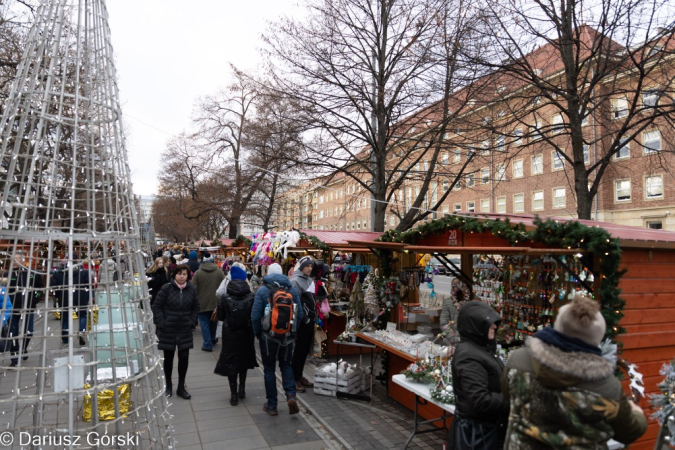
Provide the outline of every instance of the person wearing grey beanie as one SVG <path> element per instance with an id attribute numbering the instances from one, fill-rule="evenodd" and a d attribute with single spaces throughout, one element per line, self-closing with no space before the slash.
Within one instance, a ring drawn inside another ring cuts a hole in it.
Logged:
<path id="1" fill-rule="evenodd" d="M 597 301 L 578 294 L 570 303 L 561 307 L 553 328 L 547 327 L 525 341 L 525 347 L 514 352 L 511 356 L 502 377 L 502 390 L 511 403 L 505 449 L 570 448 L 606 448 L 606 443 L 610 438 L 627 445 L 637 440 L 647 430 L 647 421 L 641 408 L 627 398 L 619 381 L 614 374 L 616 367 L 607 359 L 602 356 L 599 346 L 606 332 L 606 324 Z"/>

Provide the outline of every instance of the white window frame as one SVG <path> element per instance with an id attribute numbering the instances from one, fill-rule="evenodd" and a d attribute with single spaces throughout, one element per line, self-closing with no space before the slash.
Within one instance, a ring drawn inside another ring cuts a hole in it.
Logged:
<path id="1" fill-rule="evenodd" d="M 632 200 L 632 186 L 630 177 L 629 178 L 621 179 L 614 180 L 614 199 L 615 203 L 630 203 Z M 628 198 L 619 199 L 619 188 L 618 183 L 628 182 Z"/>
<path id="2" fill-rule="evenodd" d="M 583 154 L 584 164 L 587 165 L 590 163 L 590 145 L 588 144 L 583 144 Z"/>
<path id="3" fill-rule="evenodd" d="M 664 198 L 664 179 L 663 174 L 655 174 L 651 175 L 644 175 L 644 192 L 645 200 L 660 200 Z M 659 195 L 653 196 L 649 196 L 649 191 L 650 179 L 660 179 L 660 186 L 661 190 Z"/>
<path id="4" fill-rule="evenodd" d="M 562 113 L 557 113 L 552 116 L 551 121 L 551 125 L 552 133 L 554 134 L 558 134 L 564 130 L 564 119 Z"/>
<path id="5" fill-rule="evenodd" d="M 490 172 L 489 168 L 482 168 L 481 171 L 481 184 L 484 185 L 485 185 L 489 184 L 490 178 Z"/>
<path id="6" fill-rule="evenodd" d="M 447 165 L 449 161 L 449 156 L 447 151 L 444 151 L 442 155 L 442 160 L 441 160 L 443 165 Z"/>
<path id="7" fill-rule="evenodd" d="M 512 168 L 512 176 L 514 179 L 517 178 L 521 178 L 524 176 L 523 163 L 523 159 L 517 159 L 513 161 Z M 517 170 L 517 165 L 519 168 L 518 172 Z"/>
<path id="8" fill-rule="evenodd" d="M 466 202 L 467 212 L 475 212 L 475 201 L 468 201 Z"/>
<path id="9" fill-rule="evenodd" d="M 455 148 L 453 152 L 453 156 L 452 160 L 453 164 L 455 164 L 460 163 L 461 159 L 461 149 L 459 148 Z"/>
<path id="10" fill-rule="evenodd" d="M 553 187 L 552 190 L 553 205 L 553 209 L 562 209 L 566 208 L 566 188 L 564 187 Z M 563 195 L 562 197 L 556 195 L 560 191 L 562 191 Z M 558 201 L 562 198 L 562 204 Z"/>
<path id="11" fill-rule="evenodd" d="M 630 157 L 630 140 L 626 138 L 622 138 L 621 140 L 620 138 L 620 144 L 623 142 L 628 141 L 625 146 L 620 149 L 615 153 L 613 157 L 615 160 L 626 159 Z M 627 152 L 624 155 L 623 152 Z"/>
<path id="12" fill-rule="evenodd" d="M 612 100 L 612 119 L 618 119 L 623 118 L 628 116 L 628 101 L 626 97 L 617 98 Z"/>
<path id="13" fill-rule="evenodd" d="M 496 212 L 499 213 L 506 213 L 506 196 L 500 196 L 502 197 L 497 197 L 496 202 Z"/>
<path id="14" fill-rule="evenodd" d="M 565 160 L 563 156 L 559 154 L 558 150 L 553 150 L 552 153 L 552 161 L 551 166 L 553 171 L 559 171 L 564 170 L 565 166 Z M 560 166 L 558 168 L 556 165 L 557 160 L 558 161 L 560 162 Z"/>
<path id="15" fill-rule="evenodd" d="M 490 144 L 489 140 L 483 140 L 481 144 L 481 154 L 482 156 L 486 156 L 490 154 Z"/>
<path id="16" fill-rule="evenodd" d="M 449 214 L 449 207 L 448 205 L 444 205 L 443 207 L 442 205 L 442 213 L 443 217 L 450 215 Z"/>
<path id="17" fill-rule="evenodd" d="M 648 108 L 653 108 L 658 106 L 659 102 L 660 92 L 658 88 L 649 88 L 642 91 L 641 96 L 642 103 L 643 107 Z"/>
<path id="18" fill-rule="evenodd" d="M 453 207 L 453 211 L 456 212 L 462 211 L 461 210 L 461 203 L 454 203 Z"/>
<path id="19" fill-rule="evenodd" d="M 660 130 L 656 129 L 655 130 L 651 130 L 643 132 L 643 152 L 645 155 L 650 154 L 654 154 L 660 152 L 662 149 L 662 136 Z M 658 136 L 658 149 L 652 150 L 653 147 L 649 147 L 648 143 L 655 142 L 657 140 L 648 141 L 648 136 Z"/>
<path id="20" fill-rule="evenodd" d="M 514 137 L 513 144 L 515 146 L 519 146 L 523 145 L 523 131 L 521 127 L 517 127 L 519 128 L 514 129 L 513 133 Z"/>
<path id="21" fill-rule="evenodd" d="M 475 186 L 475 181 L 474 174 L 472 173 L 466 175 L 467 183 L 467 188 L 471 188 Z"/>
<path id="22" fill-rule="evenodd" d="M 442 189 L 444 193 L 448 191 L 449 189 L 449 180 L 445 179 L 444 179 L 442 183 Z"/>
<path id="23" fill-rule="evenodd" d="M 517 194 L 513 194 L 513 212 L 515 213 L 524 212 L 524 193 L 515 193 Z M 521 209 L 517 209 L 517 206 L 520 202 L 521 206 L 522 204 Z M 517 197 L 521 197 L 519 201 L 517 201 Z"/>
<path id="24" fill-rule="evenodd" d="M 490 213 L 490 198 L 480 199 L 480 211 L 483 213 Z"/>
<path id="25" fill-rule="evenodd" d="M 545 197 L 544 192 L 543 190 L 539 190 L 537 191 L 533 191 L 532 194 L 532 210 L 535 211 L 540 211 L 544 210 L 545 206 Z M 541 201 L 541 206 L 537 206 L 537 201 Z M 541 195 L 541 199 L 537 199 L 537 198 L 540 194 Z"/>
<path id="26" fill-rule="evenodd" d="M 543 160 L 543 156 L 542 154 L 538 154 L 536 155 L 532 155 L 531 160 L 531 171 L 532 175 L 536 175 L 543 174 L 544 170 Z"/>
<path id="27" fill-rule="evenodd" d="M 506 168 L 505 164 L 502 163 L 497 165 L 496 170 L 495 177 L 497 181 L 503 181 L 505 180 Z"/>

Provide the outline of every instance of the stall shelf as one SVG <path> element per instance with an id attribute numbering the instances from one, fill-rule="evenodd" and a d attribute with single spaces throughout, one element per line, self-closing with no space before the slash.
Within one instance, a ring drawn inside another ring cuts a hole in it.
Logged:
<path id="1" fill-rule="evenodd" d="M 596 276 L 590 287 L 598 300 L 603 301 L 603 295 L 614 302 L 611 307 L 603 303 L 603 311 L 608 321 L 608 335 L 616 338 L 622 349 L 621 357 L 638 366 L 638 371 L 643 374 L 647 394 L 659 391 L 656 385 L 663 379 L 659 372 L 660 367 L 675 356 L 675 283 L 672 275 L 675 271 L 675 233 L 593 221 L 556 218 L 544 221 L 533 215 L 493 214 L 476 214 L 471 213 L 432 221 L 406 233 L 385 233 L 383 240 L 406 243 L 405 251 L 421 253 L 462 254 L 462 272 L 471 278 L 473 261 L 471 255 L 480 254 L 566 255 L 582 253 Z M 585 242 L 569 237 L 563 232 L 568 230 L 591 236 L 597 246 L 599 236 L 608 233 L 607 246 L 619 245 L 616 251 L 601 251 Z M 660 427 L 651 419 L 647 433 L 630 447 L 636 449 L 652 449 Z M 401 365 L 410 360 L 392 353 L 389 368 L 389 376 L 399 373 Z M 409 400 L 392 390 L 389 395 L 409 407 Z M 651 411 L 647 400 L 640 403 L 649 418 Z M 615 267 L 614 273 L 603 273 L 603 268 Z M 624 389 L 628 392 L 628 380 L 624 380 Z"/>

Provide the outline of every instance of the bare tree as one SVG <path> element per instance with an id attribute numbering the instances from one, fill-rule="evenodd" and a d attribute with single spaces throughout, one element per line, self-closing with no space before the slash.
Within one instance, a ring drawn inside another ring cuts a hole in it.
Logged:
<path id="1" fill-rule="evenodd" d="M 604 174 L 610 169 L 614 158 L 630 143 L 645 146 L 640 134 L 657 124 L 666 125 L 664 136 L 671 130 L 675 112 L 672 61 L 674 45 L 673 38 L 673 23 L 664 29 L 658 27 L 660 17 L 664 17 L 669 4 L 642 0 L 612 1 L 564 0 L 560 2 L 506 2 L 499 0 L 486 0 L 484 4 L 487 16 L 493 26 L 481 28 L 488 33 L 480 39 L 489 43 L 476 61 L 493 72 L 494 89 L 491 96 L 482 98 L 483 106 L 494 116 L 499 111 L 505 118 L 498 121 L 487 121 L 486 128 L 512 142 L 534 142 L 533 146 L 549 149 L 572 166 L 573 179 L 569 182 L 576 194 L 578 218 L 590 219 L 593 202 Z M 662 149 L 645 148 L 645 152 L 660 158 Z"/>
<path id="2" fill-rule="evenodd" d="M 433 161 L 417 177 L 422 186 L 413 204 L 398 212 L 404 227 L 425 216 L 417 209 L 422 203 L 431 179 L 437 176 L 435 162 L 443 148 L 442 138 L 448 125 L 461 112 L 461 104 L 449 112 L 447 103 L 437 103 L 459 87 L 469 85 L 477 74 L 459 60 L 462 33 L 467 33 L 475 11 L 464 2 L 450 4 L 441 0 L 317 0 L 309 4 L 309 16 L 301 22 L 285 18 L 263 39 L 268 44 L 275 90 L 292 99 L 302 111 L 294 118 L 310 131 L 307 144 L 296 159 L 319 175 L 341 171 L 372 196 L 372 229 L 383 232 L 386 207 L 410 177 L 416 164 L 427 159 Z M 439 66 L 443 68 L 441 82 L 432 75 Z M 455 14 L 456 22 L 447 20 Z M 437 108 L 424 108 L 433 103 Z"/>

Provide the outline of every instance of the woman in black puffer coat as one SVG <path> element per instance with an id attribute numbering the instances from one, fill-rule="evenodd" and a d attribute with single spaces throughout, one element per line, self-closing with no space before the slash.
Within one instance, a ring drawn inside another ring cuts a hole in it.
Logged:
<path id="1" fill-rule="evenodd" d="M 190 399 L 191 395 L 185 390 L 185 380 L 188 367 L 189 349 L 193 347 L 192 329 L 197 324 L 200 307 L 196 288 L 189 280 L 191 272 L 186 264 L 176 266 L 172 274 L 172 280 L 161 288 L 152 306 L 159 342 L 157 348 L 164 351 L 164 369 L 166 381 L 166 393 L 167 397 L 172 397 L 172 375 L 173 363 L 176 347 L 178 348 L 178 386 L 176 394 L 185 399 Z"/>
<path id="2" fill-rule="evenodd" d="M 222 347 L 220 357 L 213 373 L 228 377 L 231 393 L 230 404 L 235 407 L 238 403 L 238 398 L 245 398 L 245 385 L 247 370 L 258 366 L 255 353 L 253 329 L 251 325 L 251 311 L 255 296 L 252 292 L 247 280 L 246 272 L 238 267 L 233 266 L 230 272 L 231 279 L 227 286 L 226 295 L 220 297 L 217 309 L 218 319 L 223 321 L 222 334 Z M 239 389 L 237 389 L 237 374 L 239 378 Z"/>
<path id="3" fill-rule="evenodd" d="M 504 442 L 509 412 L 509 403 L 501 392 L 501 378 L 504 366 L 496 354 L 495 332 L 502 318 L 489 304 L 479 301 L 470 301 L 462 304 L 457 320 L 457 327 L 461 340 L 456 347 L 451 367 L 453 388 L 456 396 L 456 406 L 455 417 L 451 423 L 448 441 L 448 450 L 502 450 Z"/>

